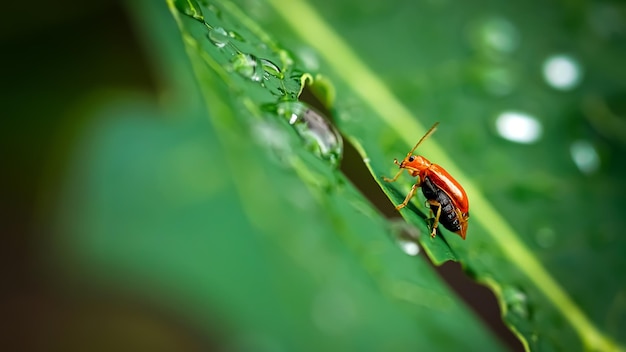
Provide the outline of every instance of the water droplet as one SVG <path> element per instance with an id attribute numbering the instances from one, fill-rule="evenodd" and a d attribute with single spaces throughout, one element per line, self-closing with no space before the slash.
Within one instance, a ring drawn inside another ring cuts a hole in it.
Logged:
<path id="1" fill-rule="evenodd" d="M 502 293 L 505 303 L 509 312 L 518 316 L 526 320 L 529 316 L 529 309 L 528 298 L 526 294 L 522 291 L 514 287 L 509 286 L 503 288 Z"/>
<path id="2" fill-rule="evenodd" d="M 230 38 L 227 32 L 221 27 L 215 27 L 209 31 L 208 36 L 212 43 L 218 47 L 218 48 L 222 48 L 228 44 L 230 40 Z"/>
<path id="3" fill-rule="evenodd" d="M 579 170 L 585 174 L 591 174 L 599 168 L 600 164 L 600 159 L 598 154 L 596 150 L 593 145 L 589 142 L 584 140 L 578 140 L 573 143 L 570 147 L 570 152 L 572 158 Z"/>
<path id="4" fill-rule="evenodd" d="M 535 239 L 537 243 L 540 247 L 546 248 L 550 248 L 551 247 L 555 244 L 556 240 L 556 235 L 553 229 L 548 227 L 543 227 L 538 230 L 535 236 Z"/>
<path id="5" fill-rule="evenodd" d="M 256 82 L 260 82 L 263 78 L 263 69 L 262 65 L 257 57 L 251 54 L 237 53 L 231 61 L 232 69 L 239 74 L 244 77 Z"/>
<path id="6" fill-rule="evenodd" d="M 474 40 L 476 45 L 480 48 L 490 51 L 500 53 L 511 53 L 518 47 L 519 41 L 519 34 L 515 26 L 507 19 L 499 16 L 495 16 L 482 21 L 474 30 Z"/>
<path id="7" fill-rule="evenodd" d="M 204 23 L 204 17 L 201 9 L 199 5 L 196 0 L 175 0 L 175 7 L 182 13 L 194 19 Z"/>
<path id="8" fill-rule="evenodd" d="M 499 134 L 504 138 L 514 142 L 528 144 L 535 142 L 541 137 L 542 131 L 542 126 L 536 118 L 526 113 L 513 111 L 505 111 L 498 116 L 496 120 L 496 127 Z"/>
<path id="9" fill-rule="evenodd" d="M 355 300 L 342 290 L 334 288 L 332 289 L 327 289 L 318 294 L 314 299 L 311 312 L 313 321 L 320 330 L 329 334 L 340 334 L 345 332 L 357 323 L 358 310 L 355 304 Z"/>
<path id="10" fill-rule="evenodd" d="M 419 254 L 420 250 L 418 242 L 417 243 L 418 238 L 421 234 L 419 230 L 415 227 L 409 224 L 405 221 L 401 219 L 395 219 L 390 221 L 390 230 L 393 237 L 396 242 L 403 251 L 407 254 L 411 256 L 415 256 Z"/>
<path id="11" fill-rule="evenodd" d="M 277 78 L 282 79 L 283 79 L 284 76 L 279 67 L 271 61 L 270 61 L 266 59 L 261 59 L 260 61 L 264 71 L 270 75 Z"/>
<path id="12" fill-rule="evenodd" d="M 398 241 L 398 242 L 402 249 L 405 253 L 411 256 L 415 256 L 419 254 L 420 250 L 420 249 L 419 245 L 415 242 L 411 241 Z"/>
<path id="13" fill-rule="evenodd" d="M 297 101 L 286 101 L 276 104 L 276 113 L 287 121 L 303 139 L 307 148 L 311 150 L 317 155 L 322 158 L 330 161 L 333 166 L 338 166 L 342 156 L 343 150 L 343 142 L 340 134 L 321 114 L 304 103 Z"/>
<path id="14" fill-rule="evenodd" d="M 582 70 L 580 65 L 573 57 L 566 55 L 555 55 L 547 58 L 543 65 L 543 72 L 544 78 L 549 85 L 558 90 L 570 90 L 576 87 L 580 83 L 582 75 Z"/>

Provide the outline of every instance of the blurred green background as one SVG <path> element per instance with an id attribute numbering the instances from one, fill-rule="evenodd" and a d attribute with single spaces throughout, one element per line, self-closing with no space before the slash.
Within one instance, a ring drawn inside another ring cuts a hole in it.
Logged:
<path id="1" fill-rule="evenodd" d="M 486 289 L 467 286 L 457 266 L 434 270 L 425 258 L 407 255 L 398 244 L 397 230 L 423 232 L 427 225 L 416 215 L 414 228 L 378 215 L 391 207 L 360 160 L 366 155 L 375 175 L 395 173 L 392 157 L 403 157 L 408 145 L 355 92 L 359 77 L 347 82 L 336 69 L 344 59 L 315 49 L 269 4 L 260 0 L 233 1 L 249 18 L 247 23 L 227 2 L 187 2 L 203 8 L 208 22 L 219 21 L 244 37 L 239 46 L 266 55 L 288 74 L 287 92 L 292 94 L 301 72 L 323 73 L 336 89 L 335 102 L 329 108 L 341 133 L 365 151 L 361 157 L 347 146 L 343 169 L 358 187 L 302 147 L 296 134 L 254 108 L 277 99 L 271 87 L 254 85 L 229 70 L 210 66 L 227 58 L 207 42 L 195 49 L 206 29 L 189 17 L 169 11 L 165 3 L 63 1 L 26 8 L 10 3 L 0 27 L 3 52 L 4 235 L 0 253 L 3 271 L 3 343 L 27 350 L 232 350 L 275 351 L 308 350 L 520 350 L 523 345 L 494 321 L 497 303 Z M 626 112 L 626 6 L 608 1 L 512 2 L 362 1 L 311 1 L 328 29 L 343 39 L 385 85 L 426 127 L 436 120 L 442 125 L 431 143 L 445 150 L 462 173 L 512 227 L 517 235 L 599 331 L 623 346 L 626 312 L 624 229 Z M 466 243 L 443 233 L 435 244 L 461 261 L 471 278 L 500 282 L 508 323 L 527 339 L 526 345 L 538 350 L 583 350 L 585 346 L 566 318 L 491 243 L 487 228 L 472 221 Z M 281 47 L 295 60 L 287 71 Z M 410 180 L 395 190 L 400 201 Z M 308 13 L 292 13 L 306 26 Z M 259 37 L 255 25 L 277 42 Z"/>

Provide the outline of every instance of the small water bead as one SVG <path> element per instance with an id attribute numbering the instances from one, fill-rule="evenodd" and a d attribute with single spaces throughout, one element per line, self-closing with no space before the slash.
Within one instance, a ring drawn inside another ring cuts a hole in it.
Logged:
<path id="1" fill-rule="evenodd" d="M 415 256 L 419 254 L 420 250 L 420 246 L 417 242 L 418 238 L 421 234 L 419 230 L 402 219 L 395 220 L 390 220 L 390 231 L 393 238 L 398 245 L 402 250 L 402 251 L 411 256 Z"/>
<path id="2" fill-rule="evenodd" d="M 203 14 L 199 4 L 196 0 L 175 0 L 174 3 L 176 8 L 182 13 L 190 17 L 203 23 L 205 22 Z"/>
<path id="3" fill-rule="evenodd" d="M 216 27 L 212 29 L 208 32 L 208 37 L 214 45 L 215 45 L 219 48 L 223 48 L 225 46 L 230 42 L 230 38 L 228 33 L 221 27 Z"/>
<path id="4" fill-rule="evenodd" d="M 527 295 L 519 289 L 511 286 L 503 287 L 502 293 L 503 299 L 508 309 L 512 314 L 516 315 L 521 318 L 526 319 L 528 318 L 530 313 L 529 308 L 529 304 Z"/>
<path id="5" fill-rule="evenodd" d="M 266 59 L 261 59 L 260 61 L 263 69 L 266 73 L 272 76 L 281 79 L 285 78 L 279 67 L 271 61 Z"/>
<path id="6" fill-rule="evenodd" d="M 304 141 L 307 148 L 319 157 L 329 161 L 335 168 L 339 163 L 342 157 L 343 149 L 343 142 L 340 133 L 318 112 L 314 110 L 305 103 L 297 101 L 283 101 L 276 104 L 276 113 L 287 121 L 296 131 Z"/>
<path id="7" fill-rule="evenodd" d="M 411 256 L 415 256 L 419 254 L 420 250 L 420 249 L 419 245 L 415 242 L 413 241 L 399 240 L 398 243 L 402 249 L 405 253 Z"/>
<path id="8" fill-rule="evenodd" d="M 256 82 L 260 82 L 263 78 L 263 66 L 259 59 L 255 55 L 241 53 L 237 53 L 231 61 L 232 69 L 239 74 L 244 77 Z"/>

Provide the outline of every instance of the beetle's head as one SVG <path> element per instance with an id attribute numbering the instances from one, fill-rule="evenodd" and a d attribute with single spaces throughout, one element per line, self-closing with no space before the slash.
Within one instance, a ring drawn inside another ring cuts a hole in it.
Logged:
<path id="1" fill-rule="evenodd" d="M 411 154 L 406 156 L 404 160 L 400 163 L 396 158 L 394 161 L 395 164 L 399 166 L 400 169 L 406 169 L 411 175 L 415 176 L 423 170 L 428 168 L 432 164 L 428 160 L 421 156 Z"/>
<path id="2" fill-rule="evenodd" d="M 407 156 L 401 163 L 396 163 L 398 164 L 400 168 L 412 169 L 416 169 L 418 170 L 422 169 L 427 168 L 429 167 L 431 163 L 425 158 L 423 156 L 415 155 L 412 154 Z"/>

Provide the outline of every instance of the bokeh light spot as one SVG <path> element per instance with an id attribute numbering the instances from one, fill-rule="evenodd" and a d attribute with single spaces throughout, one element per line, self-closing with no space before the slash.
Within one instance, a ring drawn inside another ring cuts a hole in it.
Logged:
<path id="1" fill-rule="evenodd" d="M 582 74 L 582 70 L 580 65 L 573 57 L 566 55 L 556 55 L 548 58 L 543 65 L 543 72 L 544 78 L 549 85 L 554 88 L 560 90 L 569 90 L 575 88 L 580 82 Z"/>
<path id="2" fill-rule="evenodd" d="M 571 156 L 574 162 L 581 172 L 586 174 L 590 174 L 594 172 L 599 168 L 600 164 L 600 159 L 598 154 L 594 146 L 590 142 L 583 140 L 578 140 L 573 143 L 570 147 Z"/>
<path id="3" fill-rule="evenodd" d="M 536 118 L 523 112 L 509 111 L 504 111 L 496 118 L 496 129 L 501 136 L 506 139 L 514 142 L 528 144 L 535 142 L 541 137 L 542 131 L 542 126 Z"/>

